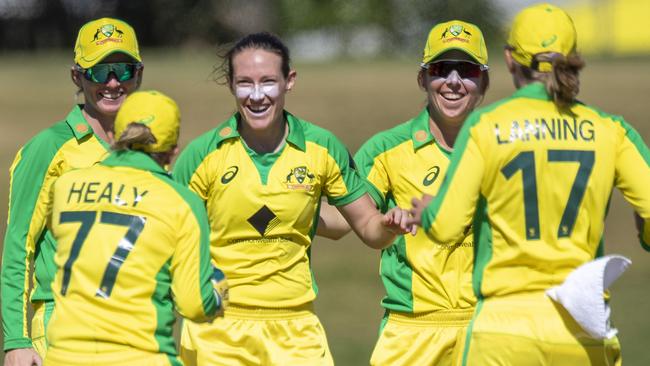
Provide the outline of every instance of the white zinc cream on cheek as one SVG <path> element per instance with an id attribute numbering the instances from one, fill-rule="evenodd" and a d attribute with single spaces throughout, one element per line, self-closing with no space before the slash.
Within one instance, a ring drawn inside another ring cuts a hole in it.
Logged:
<path id="1" fill-rule="evenodd" d="M 279 84 L 277 83 L 267 83 L 260 85 L 261 84 L 256 84 L 248 86 L 236 86 L 235 91 L 236 97 L 240 99 L 249 99 L 249 98 L 253 101 L 259 101 L 263 100 L 265 96 L 271 99 L 274 99 L 278 97 L 280 93 Z"/>

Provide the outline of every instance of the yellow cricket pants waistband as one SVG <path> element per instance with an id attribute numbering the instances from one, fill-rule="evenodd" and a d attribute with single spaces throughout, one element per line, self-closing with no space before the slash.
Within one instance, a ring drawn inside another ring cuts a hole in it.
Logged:
<path id="1" fill-rule="evenodd" d="M 467 309 L 456 309 L 422 313 L 407 313 L 394 311 L 390 310 L 388 321 L 405 325 L 429 327 L 432 326 L 464 326 L 469 323 L 474 313 L 474 308 Z"/>
<path id="2" fill-rule="evenodd" d="M 315 316 L 313 305 L 311 302 L 306 304 L 294 307 L 282 308 L 263 308 L 229 304 L 224 313 L 226 318 L 256 320 L 280 320 L 297 319 Z"/>

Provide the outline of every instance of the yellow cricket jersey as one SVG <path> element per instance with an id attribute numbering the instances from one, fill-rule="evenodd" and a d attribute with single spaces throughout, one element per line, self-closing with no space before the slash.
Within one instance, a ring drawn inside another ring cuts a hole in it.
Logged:
<path id="1" fill-rule="evenodd" d="M 29 273 L 31 259 L 34 263 L 32 301 L 52 300 L 50 285 L 55 273 L 54 258 L 56 243 L 46 225 L 47 209 L 50 203 L 50 190 L 54 181 L 65 172 L 75 169 L 88 167 L 98 162 L 106 156 L 109 146 L 94 134 L 92 129 L 85 119 L 80 106 L 75 106 L 65 119 L 42 131 L 25 144 L 17 154 L 10 170 L 10 185 L 8 219 L 3 248 L 1 288 L 4 349 L 31 348 L 32 344 L 28 330 L 28 299 L 30 283 Z"/>
<path id="2" fill-rule="evenodd" d="M 174 177 L 199 195 L 206 203 L 211 230 L 211 255 L 216 264 L 226 275 L 230 288 L 230 304 L 272 308 L 297 306 L 313 301 L 318 291 L 310 268 L 310 244 L 316 228 L 321 195 L 327 196 L 330 204 L 338 206 L 348 204 L 366 193 L 365 187 L 353 166 L 353 161 L 343 144 L 330 132 L 284 112 L 289 130 L 285 145 L 278 153 L 258 154 L 248 148 L 237 131 L 240 115 L 236 114 L 216 128 L 196 139 L 183 151 L 174 168 Z"/>
<path id="3" fill-rule="evenodd" d="M 416 236 L 408 235 L 401 236 L 387 249 L 382 250 L 380 272 L 386 291 L 382 304 L 385 308 L 403 312 L 418 313 L 452 309 L 463 309 L 472 308 L 476 301 L 471 288 L 471 272 L 473 257 L 473 246 L 471 234 L 459 241 L 450 240 L 445 242 L 431 241 L 420 229 Z M 430 131 L 428 110 L 424 109 L 417 117 L 393 128 L 379 133 L 366 142 L 355 155 L 358 170 L 371 184 L 370 194 L 383 212 L 394 206 L 410 207 L 412 198 L 423 194 L 436 195 L 449 165 L 449 152 L 439 146 Z M 466 229 L 459 226 L 458 230 Z"/>
<path id="4" fill-rule="evenodd" d="M 612 116 L 580 103 L 572 105 L 573 116 L 558 111 L 541 83 L 534 83 L 520 89 L 510 97 L 471 114 L 460 132 L 447 176 L 439 194 L 423 214 L 422 224 L 433 238 L 445 242 L 458 237 L 464 227 L 472 221 L 477 249 L 473 280 L 474 291 L 479 298 L 529 291 L 543 290 L 563 282 L 570 272 L 601 253 L 604 221 L 613 185 L 618 188 L 644 220 L 642 239 L 645 249 L 650 238 L 650 188 L 650 153 L 639 134 L 620 117 Z"/>
<path id="5" fill-rule="evenodd" d="M 58 244 L 55 260 L 57 271 L 52 286 L 56 309 L 50 322 L 47 334 L 50 350 L 84 353 L 112 353 L 131 348 L 168 355 L 171 364 L 178 364 L 172 332 L 175 310 L 185 317 L 197 321 L 204 321 L 216 316 L 221 303 L 211 284 L 212 268 L 209 249 L 209 228 L 205 209 L 200 199 L 175 181 L 149 156 L 140 152 L 127 151 L 113 153 L 98 166 L 68 172 L 54 183 L 50 228 Z"/>

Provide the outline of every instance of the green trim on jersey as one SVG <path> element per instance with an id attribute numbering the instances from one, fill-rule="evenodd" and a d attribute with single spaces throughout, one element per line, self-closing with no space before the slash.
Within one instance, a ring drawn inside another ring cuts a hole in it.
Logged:
<path id="1" fill-rule="evenodd" d="M 382 317 L 378 331 L 378 338 L 382 336 L 381 335 L 388 321 L 389 316 L 390 314 L 390 310 L 386 309 Z"/>
<path id="2" fill-rule="evenodd" d="M 205 210 L 205 206 L 201 199 L 192 192 L 186 187 L 175 181 L 165 174 L 164 176 L 158 176 L 163 181 L 173 188 L 185 201 L 191 209 L 201 230 L 199 249 L 199 268 L 200 272 L 198 277 L 199 285 L 203 307 L 203 312 L 209 317 L 213 317 L 220 309 L 220 304 L 216 301 L 213 287 L 208 279 L 212 278 L 213 272 L 211 263 L 210 246 L 210 229 L 207 214 Z"/>
<path id="3" fill-rule="evenodd" d="M 355 201 L 366 193 L 365 184 L 355 186 L 352 181 L 355 178 L 363 181 L 356 171 L 356 166 L 351 155 L 343 143 L 331 132 L 323 128 L 313 124 L 302 121 L 287 112 L 285 112 L 290 125 L 298 127 L 302 133 L 305 143 L 313 143 L 326 149 L 329 155 L 336 163 L 340 172 L 343 172 L 345 167 L 351 168 L 353 174 L 347 175 L 343 178 L 348 193 L 344 196 L 336 198 L 328 197 L 328 203 L 335 206 L 343 206 Z M 353 179 L 352 175 L 357 175 Z M 344 146 L 344 149 L 339 148 Z"/>
<path id="4" fill-rule="evenodd" d="M 226 121 L 191 142 L 176 161 L 173 176 L 181 183 L 197 193 L 207 208 L 211 234 L 211 252 L 216 263 L 229 278 L 231 299 L 236 304 L 261 307 L 296 306 L 312 301 L 318 291 L 311 263 L 311 244 L 315 231 L 321 196 L 327 196 L 331 204 L 344 205 L 361 197 L 366 191 L 345 146 L 328 131 L 296 117 L 284 111 L 289 130 L 283 150 L 274 154 L 256 154 L 249 149 L 237 130 L 240 116 L 236 113 Z M 268 172 L 262 171 L 258 157 L 272 158 L 267 162 Z M 276 252 L 284 251 L 287 256 L 279 258 L 277 263 L 265 260 L 272 255 L 277 258 Z M 249 267 L 242 271 L 241 266 L 245 261 Z M 264 264 L 256 268 L 256 261 Z M 272 243 L 266 246 L 259 245 L 266 242 Z"/>
<path id="5" fill-rule="evenodd" d="M 597 113 L 599 116 L 610 119 L 614 122 L 620 124 L 625 131 L 626 132 L 626 136 L 635 147 L 646 163 L 650 167 L 650 152 L 648 148 L 645 144 L 642 138 L 636 129 L 626 122 L 623 117 L 606 113 L 592 106 L 583 105 L 587 108 Z"/>
<path id="6" fill-rule="evenodd" d="M 135 168 L 161 174 L 169 178 L 169 173 L 149 156 L 145 153 L 139 151 L 127 150 L 122 151 L 117 151 L 112 153 L 99 164 L 114 167 L 118 166 Z"/>
<path id="7" fill-rule="evenodd" d="M 175 320 L 173 309 L 173 301 L 171 301 L 171 285 L 172 281 L 170 272 L 171 260 L 168 260 L 156 275 L 156 287 L 152 297 L 152 303 L 156 310 L 156 314 L 157 324 L 154 337 L 159 346 L 159 352 L 174 356 L 177 354 L 172 331 Z"/>
<path id="8" fill-rule="evenodd" d="M 31 300 L 52 300 L 50 284 L 55 272 L 54 257 L 56 245 L 52 236 L 45 226 L 45 214 L 40 211 L 36 212 L 40 202 L 39 198 L 43 193 L 44 185 L 50 175 L 60 169 L 61 150 L 70 140 L 75 139 L 80 143 L 86 142 L 94 133 L 83 116 L 80 106 L 75 106 L 65 119 L 40 132 L 24 145 L 18 152 L 10 170 L 10 185 L 8 219 L 4 241 L 1 280 L 2 313 L 4 337 L 4 350 L 32 347 L 27 324 L 27 293 L 29 286 L 29 273 L 30 261 L 34 259 L 34 288 Z M 33 232 L 42 224 L 44 228 L 38 232 Z"/>
<path id="9" fill-rule="evenodd" d="M 361 147 L 355 156 L 355 160 L 360 174 L 365 178 L 369 193 L 381 211 L 385 212 L 397 205 L 395 197 L 393 196 L 394 182 L 387 183 L 388 187 L 377 188 L 369 179 L 369 175 L 374 170 L 386 171 L 387 175 L 392 170 L 390 166 L 384 166 L 383 156 L 390 156 L 394 154 L 404 154 L 399 149 L 409 152 L 409 156 L 416 156 L 418 150 L 433 144 L 435 149 L 448 159 L 450 152 L 442 148 L 430 131 L 430 117 L 428 109 L 424 108 L 416 117 L 389 129 L 376 134 Z M 413 264 L 409 261 L 407 239 L 403 236 L 399 236 L 392 245 L 381 252 L 380 275 L 387 294 L 380 302 L 384 308 L 395 311 L 411 313 L 415 311 L 414 275 Z"/>
<path id="10" fill-rule="evenodd" d="M 382 307 L 393 310 L 403 312 L 412 313 L 414 309 L 412 284 L 413 272 L 411 265 L 406 259 L 408 258 L 406 244 L 404 236 L 400 236 L 387 248 L 382 250 L 381 254 L 380 275 L 387 294 L 381 301 Z"/>
<path id="11" fill-rule="evenodd" d="M 214 129 L 203 135 L 201 137 L 207 134 L 213 135 L 216 137 L 215 146 L 227 139 L 241 137 L 238 131 L 238 126 L 242 117 L 239 112 L 237 112 L 227 120 Z M 303 131 L 300 125 L 300 120 L 295 117 L 287 111 L 284 110 L 285 118 L 289 126 L 289 133 L 287 137 L 287 141 L 298 148 L 302 151 L 305 151 L 305 140 Z"/>
<path id="12" fill-rule="evenodd" d="M 245 148 L 258 171 L 262 185 L 266 185 L 268 181 L 268 176 L 270 171 L 274 164 L 282 153 L 286 145 L 281 148 L 278 152 L 270 153 L 258 153 L 249 147 L 247 145 L 242 138 L 242 142 Z"/>
<path id="13" fill-rule="evenodd" d="M 645 223 L 643 223 L 641 227 L 641 229 L 638 236 L 639 238 L 639 240 L 643 249 L 649 252 L 650 252 L 650 243 L 646 243 L 643 239 L 643 232 L 645 232 Z"/>
<path id="14" fill-rule="evenodd" d="M 450 152 L 441 148 L 431 133 L 429 124 L 430 116 L 427 108 L 424 108 L 416 117 L 387 130 L 379 132 L 370 138 L 355 154 L 354 159 L 362 176 L 365 178 L 374 164 L 374 160 L 381 154 L 385 154 L 411 140 L 415 151 L 432 142 L 436 141 L 436 147 L 448 157 Z M 388 198 L 384 196 L 372 183 L 365 181 L 368 192 L 373 199 L 380 210 L 385 213 L 389 208 L 387 202 Z"/>
<path id="15" fill-rule="evenodd" d="M 473 230 L 474 238 L 479 240 L 475 244 L 475 251 L 474 270 L 472 278 L 472 285 L 474 293 L 478 300 L 482 300 L 481 285 L 485 268 L 492 257 L 492 231 L 488 216 L 487 199 L 481 195 L 477 204 L 473 222 Z"/>
<path id="16" fill-rule="evenodd" d="M 630 124 L 625 121 L 623 117 L 606 113 L 594 107 L 585 105 L 585 107 L 592 110 L 602 117 L 611 119 L 614 122 L 620 124 L 626 133 L 625 136 L 632 144 L 636 149 L 648 166 L 650 166 L 650 152 L 639 133 Z M 645 223 L 644 223 L 638 236 L 642 248 L 646 251 L 650 252 L 650 244 L 645 242 L 642 234 L 644 231 Z M 602 256 L 604 251 L 603 246 L 604 241 L 601 241 L 601 244 L 598 249 L 597 257 Z M 606 215 L 609 210 L 609 206 L 611 199 L 611 195 L 606 210 Z"/>
<path id="17" fill-rule="evenodd" d="M 462 366 L 468 366 L 467 359 L 468 355 L 471 344 L 471 338 L 475 321 L 479 314 L 482 308 L 484 301 L 482 298 L 478 299 L 474 314 L 468 326 L 465 339 L 465 345 L 463 350 L 462 359 Z"/>

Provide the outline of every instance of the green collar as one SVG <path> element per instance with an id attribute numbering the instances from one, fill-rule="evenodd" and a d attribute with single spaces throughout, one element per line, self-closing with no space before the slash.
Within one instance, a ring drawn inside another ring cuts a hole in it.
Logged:
<path id="1" fill-rule="evenodd" d="M 427 108 L 425 107 L 424 109 L 418 116 L 411 120 L 411 137 L 415 151 L 435 139 L 430 130 L 429 124 L 430 116 Z"/>
<path id="2" fill-rule="evenodd" d="M 544 84 L 540 82 L 534 82 L 518 89 L 512 96 L 512 98 L 516 98 L 520 97 L 536 99 L 543 100 L 551 100 L 551 98 L 546 91 Z"/>
<path id="3" fill-rule="evenodd" d="M 72 110 L 66 117 L 66 122 L 70 127 L 77 140 L 80 140 L 86 136 L 93 133 L 92 127 L 88 123 L 83 115 L 82 110 L 82 105 L 76 105 Z"/>
<path id="4" fill-rule="evenodd" d="M 103 160 L 100 164 L 107 166 L 119 166 L 130 167 L 162 174 L 169 175 L 167 171 L 157 163 L 147 154 L 143 152 L 130 150 L 125 150 L 123 151 L 113 151 L 108 157 Z"/>
<path id="5" fill-rule="evenodd" d="M 286 140 L 304 152 L 306 148 L 304 132 L 299 119 L 288 112 L 284 110 L 285 117 L 289 126 L 289 133 Z M 239 119 L 241 117 L 239 112 L 237 112 L 226 121 L 217 127 L 215 131 L 218 144 L 227 139 L 241 137 L 237 129 Z"/>

